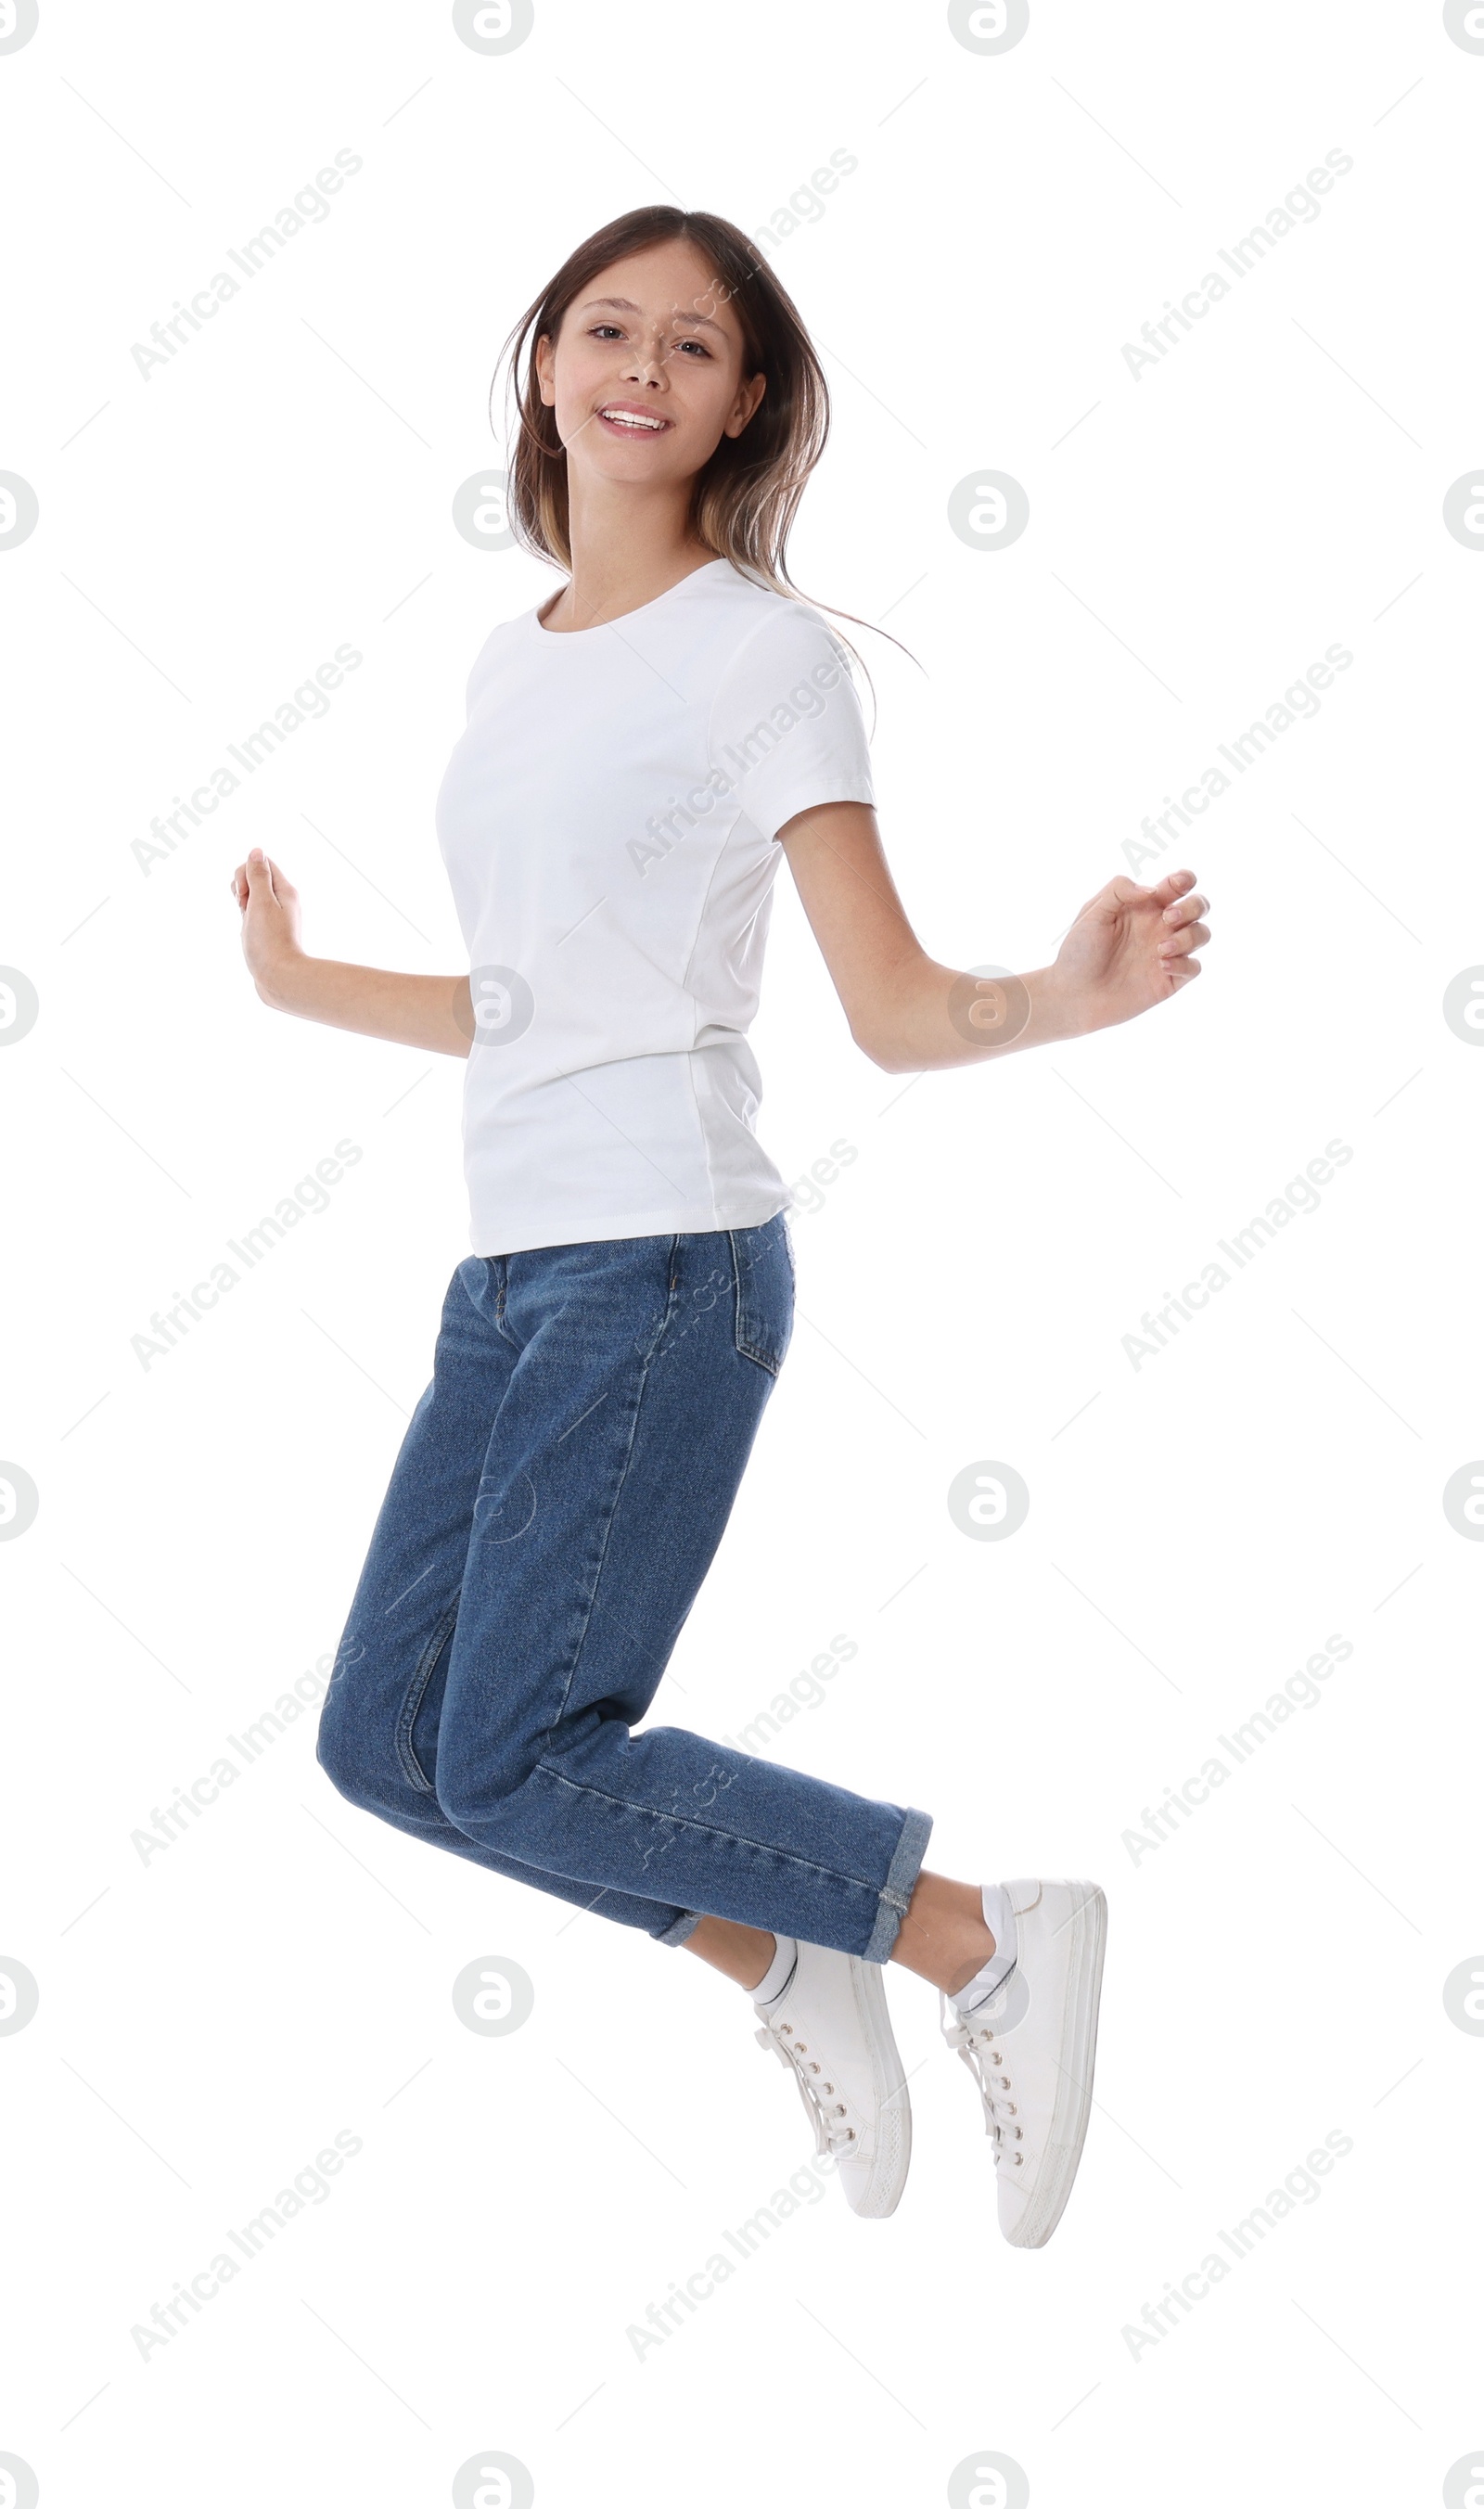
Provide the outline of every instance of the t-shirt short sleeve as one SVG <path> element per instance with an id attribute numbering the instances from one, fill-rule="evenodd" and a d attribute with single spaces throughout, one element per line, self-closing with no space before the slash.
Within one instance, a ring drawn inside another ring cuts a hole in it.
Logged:
<path id="1" fill-rule="evenodd" d="M 818 613 L 786 599 L 750 633 L 725 670 L 713 704 L 707 740 L 711 765 L 740 801 L 745 816 L 769 841 L 798 812 L 824 804 L 844 801 L 874 803 L 864 715 L 844 652 Z"/>

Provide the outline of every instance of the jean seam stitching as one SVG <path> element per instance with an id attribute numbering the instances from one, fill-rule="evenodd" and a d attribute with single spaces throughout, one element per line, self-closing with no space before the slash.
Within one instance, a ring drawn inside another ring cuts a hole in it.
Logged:
<path id="1" fill-rule="evenodd" d="M 395 1736 L 396 1752 L 405 1774 L 416 1788 L 435 1797 L 437 1788 L 421 1768 L 412 1747 L 412 1732 L 431 1674 L 446 1639 L 457 1622 L 460 1599 L 458 1595 L 435 1628 L 433 1635 L 415 1668 L 398 1719 Z"/>
<path id="2" fill-rule="evenodd" d="M 603 1521 L 602 1545 L 562 1695 L 555 1713 L 537 1743 L 538 1751 L 562 1722 L 580 1663 L 602 1581 L 612 1525 L 633 1453 L 649 1369 L 678 1301 L 679 1275 L 676 1261 L 680 1241 L 679 1234 L 673 1236 L 666 1260 L 667 1295 L 664 1310 L 645 1357 L 637 1390 L 627 1443 L 619 1464 Z"/>
<path id="3" fill-rule="evenodd" d="M 753 1839 L 738 1831 L 722 1829 L 684 1815 L 664 1812 L 610 1794 L 606 1789 L 570 1779 L 543 1759 L 538 1759 L 532 1774 L 542 1775 L 574 1791 L 612 1805 L 626 1812 L 674 1826 L 690 1829 L 714 1839 L 722 1839 L 747 1847 L 852 1890 L 864 1891 L 878 1900 L 884 1895 L 883 1887 L 869 1878 L 848 1876 L 767 1842 Z"/>
<path id="4" fill-rule="evenodd" d="M 489 1261 L 497 1276 L 496 1306 L 493 1322 L 496 1332 L 516 1351 L 517 1357 L 523 1356 L 526 1345 L 522 1344 L 513 1329 L 506 1321 L 506 1312 L 508 1292 L 508 1271 L 506 1258 L 489 1256 Z"/>
<path id="5" fill-rule="evenodd" d="M 749 1358 L 776 1379 L 781 1373 L 782 1358 L 765 1352 L 744 1337 L 742 1277 L 743 1268 L 737 1244 L 738 1231 L 728 1230 L 727 1234 L 733 1268 L 734 1313 L 734 1343 L 739 1354 Z M 791 1282 L 793 1278 L 793 1263 L 790 1255 Z M 762 1227 L 770 1226 L 772 1222 L 764 1222 Z"/>

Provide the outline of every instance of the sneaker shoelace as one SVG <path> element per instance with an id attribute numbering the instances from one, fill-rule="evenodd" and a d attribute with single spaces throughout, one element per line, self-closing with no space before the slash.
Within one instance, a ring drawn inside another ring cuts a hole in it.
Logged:
<path id="1" fill-rule="evenodd" d="M 951 2025 L 947 2018 L 949 2000 L 941 1993 L 941 2026 L 946 2042 L 967 2065 L 975 2080 L 984 2112 L 986 2131 L 994 2140 L 994 2164 L 997 2169 L 1008 2152 L 1011 2165 L 1022 2167 L 1021 2132 L 1008 2057 L 989 2022 L 981 2016 L 962 2016 L 954 2005 Z"/>
<path id="2" fill-rule="evenodd" d="M 781 2020 L 760 2026 L 755 2035 L 761 2046 L 772 2048 L 779 2060 L 794 2075 L 806 2115 L 814 2131 L 816 2156 L 839 2157 L 858 2140 L 855 2125 L 849 2121 L 848 2106 L 835 2084 L 825 2077 L 824 2067 L 789 2022 Z"/>

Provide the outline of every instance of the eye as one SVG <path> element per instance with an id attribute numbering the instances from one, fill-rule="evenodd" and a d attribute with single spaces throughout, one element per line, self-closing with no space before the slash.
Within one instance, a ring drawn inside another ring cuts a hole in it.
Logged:
<path id="1" fill-rule="evenodd" d="M 678 347 L 697 350 L 701 356 L 710 359 L 711 353 L 704 343 L 692 338 L 680 342 Z"/>
<path id="2" fill-rule="evenodd" d="M 600 323 L 590 327 L 589 336 L 598 336 L 605 333 L 614 337 L 621 336 L 619 327 L 611 323 Z"/>

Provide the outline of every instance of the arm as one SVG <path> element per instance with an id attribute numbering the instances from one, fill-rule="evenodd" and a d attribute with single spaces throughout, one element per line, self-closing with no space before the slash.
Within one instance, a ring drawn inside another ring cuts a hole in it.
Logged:
<path id="1" fill-rule="evenodd" d="M 379 1038 L 467 1058 L 473 1028 L 467 977 L 422 976 L 312 957 L 301 949 L 299 896 L 282 872 L 256 848 L 233 876 L 234 893 L 241 910 L 243 955 L 261 999 L 273 1008 Z"/>
<path id="2" fill-rule="evenodd" d="M 1116 877 L 1078 912 L 1051 967 L 990 980 L 939 963 L 924 952 L 909 922 L 889 872 L 872 807 L 841 802 L 803 811 L 778 832 L 804 907 L 857 1044 L 881 1068 L 894 1072 L 947 1068 L 1122 1023 L 1172 995 L 1201 972 L 1195 953 L 1210 936 L 1191 871 L 1175 871 L 1152 888 Z"/>

